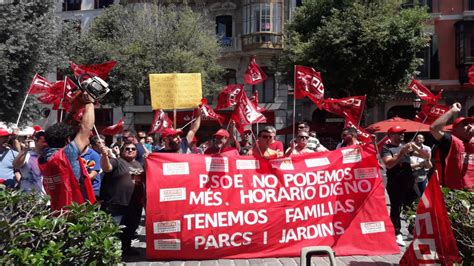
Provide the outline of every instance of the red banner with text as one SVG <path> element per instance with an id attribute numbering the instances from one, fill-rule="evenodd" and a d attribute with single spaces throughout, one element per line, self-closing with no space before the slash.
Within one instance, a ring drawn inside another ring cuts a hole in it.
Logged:
<path id="1" fill-rule="evenodd" d="M 152 153 L 147 158 L 147 191 L 146 226 L 147 258 L 160 260 L 277 257 L 297 257 L 304 246 L 331 246 L 338 255 L 379 255 L 400 253 L 395 241 L 394 230 L 387 213 L 384 188 L 373 145 L 363 145 L 331 151 L 270 160 L 260 160 L 247 156 L 228 157 L 197 155 L 185 155 Z"/>

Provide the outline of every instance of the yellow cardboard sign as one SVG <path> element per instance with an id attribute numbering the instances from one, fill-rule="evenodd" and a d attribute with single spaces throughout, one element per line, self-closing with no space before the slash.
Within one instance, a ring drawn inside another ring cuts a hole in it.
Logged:
<path id="1" fill-rule="evenodd" d="M 149 74 L 151 101 L 153 111 L 154 110 L 159 109 L 182 109 L 193 108 L 200 104 L 202 97 L 202 90 L 201 73 L 174 73 L 172 74 Z"/>

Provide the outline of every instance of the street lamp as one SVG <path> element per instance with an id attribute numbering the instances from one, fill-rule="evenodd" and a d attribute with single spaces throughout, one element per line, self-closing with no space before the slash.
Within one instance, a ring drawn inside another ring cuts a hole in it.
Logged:
<path id="1" fill-rule="evenodd" d="M 416 97 L 413 100 L 413 107 L 417 110 L 419 109 L 421 105 L 421 101 L 422 101 L 418 96 L 414 96 Z"/>

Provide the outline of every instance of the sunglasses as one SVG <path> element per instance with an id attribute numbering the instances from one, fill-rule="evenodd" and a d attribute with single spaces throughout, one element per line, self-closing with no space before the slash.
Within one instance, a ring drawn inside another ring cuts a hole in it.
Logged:
<path id="1" fill-rule="evenodd" d="M 298 136 L 298 138 L 303 139 L 309 139 L 309 136 Z"/>
<path id="2" fill-rule="evenodd" d="M 273 137 L 270 135 L 263 135 L 259 137 L 262 137 L 260 138 L 269 139 Z"/>
<path id="3" fill-rule="evenodd" d="M 303 129 L 307 127 L 304 126 L 298 126 L 298 129 Z"/>
<path id="4" fill-rule="evenodd" d="M 128 148 L 128 147 L 123 150 L 127 151 L 136 151 L 136 148 Z"/>

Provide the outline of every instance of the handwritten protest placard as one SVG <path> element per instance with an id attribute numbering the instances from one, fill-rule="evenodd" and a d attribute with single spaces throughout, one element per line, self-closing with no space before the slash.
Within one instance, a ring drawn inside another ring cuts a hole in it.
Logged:
<path id="1" fill-rule="evenodd" d="M 152 110 L 161 109 L 184 109 L 197 107 L 202 98 L 202 90 L 201 73 L 172 73 L 168 74 L 149 74 L 150 88 Z"/>

